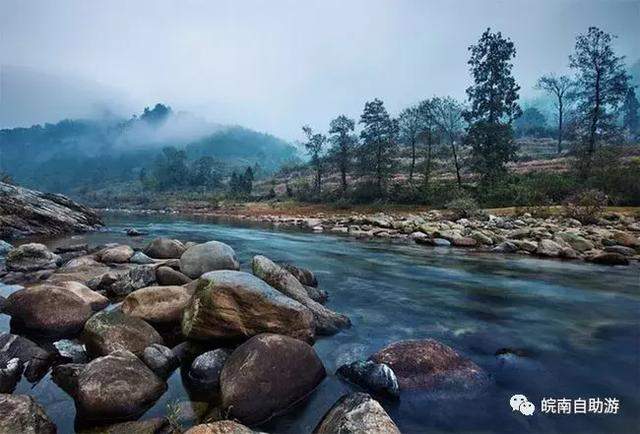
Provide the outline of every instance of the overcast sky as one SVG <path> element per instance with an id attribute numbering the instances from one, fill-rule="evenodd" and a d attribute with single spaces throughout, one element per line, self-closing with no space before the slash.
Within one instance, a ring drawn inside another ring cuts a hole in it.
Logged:
<path id="1" fill-rule="evenodd" d="M 319 129 L 326 129 L 331 118 L 341 113 L 358 117 L 366 100 L 376 97 L 383 99 L 392 113 L 424 97 L 448 94 L 462 98 L 468 82 L 467 47 L 489 26 L 510 37 L 516 44 L 515 72 L 524 96 L 536 97 L 531 85 L 544 72 L 565 72 L 576 34 L 594 24 L 619 36 L 615 44 L 617 52 L 628 56 L 631 63 L 640 58 L 640 1 L 594 0 L 483 1 L 461 0 L 415 0 L 229 1 L 161 0 L 59 1 L 0 0 L 0 52 L 2 67 L 2 91 L 0 102 L 0 127 L 24 125 L 111 110 L 127 116 L 157 102 L 166 102 L 176 110 L 193 111 L 214 122 L 240 124 L 292 140 L 300 138 L 300 126 L 305 123 Z"/>

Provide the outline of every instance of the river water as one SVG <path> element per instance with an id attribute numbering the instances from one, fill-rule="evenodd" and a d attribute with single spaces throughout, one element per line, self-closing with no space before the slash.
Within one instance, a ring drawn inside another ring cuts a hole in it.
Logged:
<path id="1" fill-rule="evenodd" d="M 334 336 L 319 339 L 314 346 L 330 374 L 305 404 L 259 429 L 274 433 L 309 434 L 326 411 L 343 394 L 353 389 L 332 374 L 340 364 L 366 357 L 392 341 L 431 337 L 446 343 L 487 370 L 494 381 L 486 395 L 466 400 L 405 396 L 397 403 L 382 403 L 403 433 L 473 432 L 618 433 L 637 432 L 640 422 L 640 270 L 637 265 L 626 267 L 608 267 L 582 263 L 542 260 L 526 257 L 474 253 L 464 250 L 428 247 L 379 241 L 362 242 L 345 237 L 207 220 L 170 216 L 126 216 L 108 216 L 108 231 L 52 241 L 48 244 L 122 242 L 142 247 L 152 237 L 163 236 L 198 242 L 218 240 L 233 246 L 240 259 L 242 269 L 248 271 L 252 255 L 263 254 L 277 261 L 288 261 L 315 271 L 321 287 L 329 292 L 328 308 L 347 314 L 354 326 Z M 34 386 L 23 379 L 16 392 L 34 395 L 62 433 L 73 432 L 75 414 L 73 401 L 46 377 Z M 615 398 L 620 402 L 617 414 L 546 414 L 540 412 L 542 398 L 570 399 Z M 189 400 L 178 370 L 168 379 L 169 389 L 143 418 L 165 414 L 169 405 Z M 524 394 L 537 408 L 530 418 L 511 410 L 508 399 L 515 394 Z M 127 226 L 148 231 L 149 235 L 136 239 L 122 235 Z M 503 347 L 517 350 L 522 356 L 495 356 Z M 9 317 L 0 314 L 0 330 L 9 330 Z M 0 284 L 0 293 L 6 295 L 15 289 Z"/>

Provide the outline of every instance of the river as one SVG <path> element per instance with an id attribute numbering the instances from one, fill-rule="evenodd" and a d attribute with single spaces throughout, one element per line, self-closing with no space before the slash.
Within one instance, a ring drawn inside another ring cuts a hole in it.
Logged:
<path id="1" fill-rule="evenodd" d="M 338 236 L 182 217 L 178 216 L 107 216 L 108 231 L 51 241 L 47 244 L 124 242 L 139 247 L 156 235 L 198 242 L 216 239 L 232 246 L 240 258 L 242 270 L 248 270 L 252 255 L 263 254 L 277 261 L 288 261 L 315 271 L 321 287 L 329 292 L 328 308 L 347 314 L 354 326 L 334 336 L 319 339 L 314 346 L 330 374 L 304 405 L 260 428 L 270 433 L 310 433 L 324 413 L 344 393 L 353 389 L 332 374 L 340 364 L 367 356 L 396 340 L 432 337 L 446 343 L 487 370 L 495 383 L 486 395 L 465 401 L 404 396 L 398 403 L 382 403 L 403 433 L 467 432 L 630 433 L 640 425 L 640 270 L 636 264 L 628 267 L 609 267 L 577 262 L 564 262 L 517 256 L 482 254 L 457 249 L 428 247 L 379 241 L 365 242 Z M 34 386 L 23 379 L 15 393 L 30 393 L 42 404 L 61 433 L 73 432 L 75 413 L 72 399 L 46 377 Z M 542 398 L 614 398 L 620 400 L 618 414 L 544 414 L 539 411 Z M 164 415 L 168 405 L 189 399 L 177 370 L 168 380 L 169 389 L 144 417 Z M 524 394 L 537 408 L 530 418 L 511 410 L 508 399 L 514 394 Z M 150 233 L 142 238 L 125 237 L 122 230 L 132 226 Z M 503 348 L 517 349 L 523 356 L 495 356 Z M 9 330 L 9 317 L 0 314 L 0 330 Z M 14 289 L 0 284 L 0 292 L 5 296 Z"/>

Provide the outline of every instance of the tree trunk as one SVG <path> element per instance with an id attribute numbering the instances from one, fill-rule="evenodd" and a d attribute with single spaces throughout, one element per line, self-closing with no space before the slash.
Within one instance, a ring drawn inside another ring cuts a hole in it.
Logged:
<path id="1" fill-rule="evenodd" d="M 382 144 L 378 143 L 377 149 L 377 153 L 376 157 L 377 159 L 376 164 L 377 186 L 379 198 L 383 196 L 382 180 L 383 176 L 382 171 Z"/>
<path id="2" fill-rule="evenodd" d="M 428 191 L 429 185 L 429 181 L 431 169 L 432 146 L 431 131 L 428 131 L 427 140 L 427 159 L 425 167 L 425 174 L 424 185 L 425 191 Z"/>
<path id="3" fill-rule="evenodd" d="M 454 163 L 456 172 L 456 176 L 458 185 L 461 189 L 462 185 L 459 163 L 458 161 L 456 148 L 454 139 L 450 137 L 450 141 L 453 155 L 454 159 Z"/>
<path id="4" fill-rule="evenodd" d="M 562 148 L 563 126 L 563 108 L 562 97 L 559 97 L 559 110 L 558 117 L 559 115 L 558 136 L 558 144 L 557 151 L 558 155 L 561 154 Z"/>
<path id="5" fill-rule="evenodd" d="M 600 113 L 601 98 L 600 91 L 600 72 L 596 70 L 595 89 L 595 104 L 591 120 L 589 139 L 587 153 L 587 157 L 585 170 L 584 174 L 585 178 L 589 176 L 590 168 L 592 160 L 593 155 L 595 152 L 595 148 L 596 134 Z"/>
<path id="6" fill-rule="evenodd" d="M 409 182 L 412 183 L 415 168 L 416 154 L 416 143 L 415 138 L 412 138 L 411 142 L 412 152 L 412 158 L 410 168 L 409 178 Z"/>

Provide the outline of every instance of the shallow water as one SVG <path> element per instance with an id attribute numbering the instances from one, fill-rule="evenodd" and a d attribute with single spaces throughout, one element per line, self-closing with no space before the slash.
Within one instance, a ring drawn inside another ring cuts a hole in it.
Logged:
<path id="1" fill-rule="evenodd" d="M 350 316 L 353 327 L 332 337 L 319 339 L 314 346 L 330 374 L 304 405 L 260 428 L 268 433 L 310 433 L 322 416 L 341 395 L 353 388 L 332 375 L 340 364 L 368 356 L 393 340 L 433 337 L 473 359 L 490 373 L 495 384 L 484 396 L 465 400 L 436 399 L 425 397 L 402 397 L 399 403 L 382 403 L 403 433 L 464 432 L 630 433 L 640 425 L 640 270 L 637 265 L 629 267 L 607 267 L 590 264 L 533 259 L 528 257 L 481 254 L 449 248 L 433 248 L 382 241 L 361 242 L 345 237 L 266 228 L 255 225 L 235 225 L 207 220 L 165 216 L 141 217 L 128 215 L 108 217 L 109 231 L 50 241 L 50 245 L 80 241 L 95 244 L 120 241 L 139 246 L 158 235 L 199 242 L 215 239 L 232 245 L 247 272 L 252 255 L 263 254 L 277 261 L 289 261 L 315 271 L 321 287 L 329 291 L 328 307 Z M 508 398 L 517 393 L 524 394 L 539 410 L 542 397 L 565 398 L 615 397 L 621 401 L 618 414 L 582 415 L 533 414 L 530 418 L 511 411 Z M 33 394 L 63 433 L 73 431 L 75 413 L 72 400 L 46 377 L 34 386 L 23 379 L 16 392 Z M 165 414 L 168 404 L 189 400 L 178 370 L 169 378 L 169 389 L 143 418 Z M 495 356 L 497 350 L 507 347 L 525 350 L 526 358 L 502 360 Z M 122 229 L 133 226 L 150 233 L 140 239 L 123 236 Z M 8 317 L 0 314 L 0 330 L 8 330 Z M 0 293 L 5 295 L 13 290 L 0 284 Z"/>

